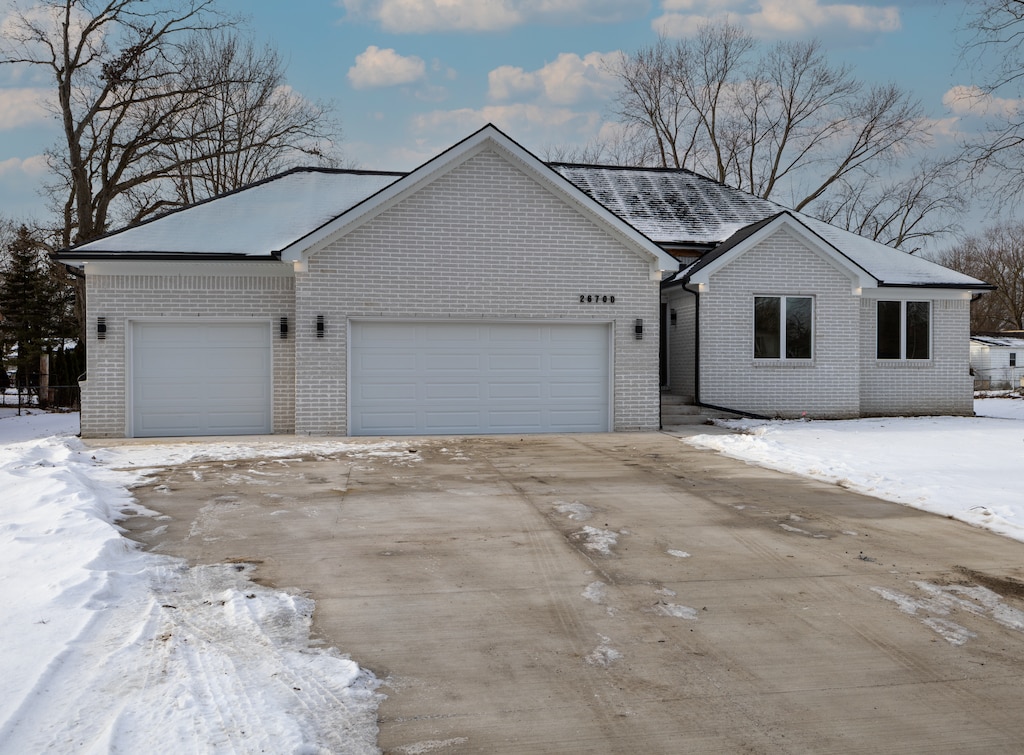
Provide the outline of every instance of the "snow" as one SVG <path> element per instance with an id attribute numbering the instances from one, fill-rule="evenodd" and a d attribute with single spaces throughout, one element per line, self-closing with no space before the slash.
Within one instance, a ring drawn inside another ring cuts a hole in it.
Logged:
<path id="1" fill-rule="evenodd" d="M 149 753 L 214 752 L 376 753 L 377 679 L 339 652 L 313 645 L 309 636 L 313 604 L 308 598 L 255 585 L 245 564 L 190 567 L 182 560 L 143 552 L 123 537 L 114 522 L 139 510 L 129 491 L 151 467 L 190 457 L 228 458 L 240 452 L 282 456 L 329 444 L 247 446 L 243 443 L 149 444 L 91 451 L 75 437 L 79 415 L 34 413 L 15 416 L 6 410 L 0 416 L 0 601 L 5 610 L 0 626 L 0 669 L 6 690 L 0 697 L 0 753 L 144 752 Z M 373 455 L 399 453 L 387 443 L 348 444 L 354 453 Z"/>
<path id="2" fill-rule="evenodd" d="M 66 257 L 73 258 L 74 252 L 163 253 L 221 253 L 268 257 L 293 243 L 400 178 L 403 174 L 356 171 L 300 169 L 132 227 L 78 247 Z"/>
<path id="3" fill-rule="evenodd" d="M 976 417 L 943 417 L 889 418 L 831 421 L 727 421 L 719 423 L 739 432 L 727 435 L 697 435 L 682 440 L 698 447 L 712 449 L 750 463 L 840 485 L 859 492 L 950 517 L 1024 542 L 1024 445 L 1024 400 L 1015 397 L 989 397 L 975 399 Z M 779 525 L 799 529 L 795 524 Z"/>

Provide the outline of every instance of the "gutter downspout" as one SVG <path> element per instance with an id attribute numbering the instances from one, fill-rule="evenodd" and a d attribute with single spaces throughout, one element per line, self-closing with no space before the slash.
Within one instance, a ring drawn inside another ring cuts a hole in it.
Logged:
<path id="1" fill-rule="evenodd" d="M 694 404 L 699 407 L 711 409 L 716 411 L 729 413 L 751 419 L 770 420 L 770 417 L 746 411 L 729 408 L 706 403 L 700 399 L 700 300 L 699 293 L 688 288 L 687 285 L 688 281 L 684 280 L 681 286 L 682 290 L 692 294 L 695 299 L 695 332 L 694 375 Z"/>

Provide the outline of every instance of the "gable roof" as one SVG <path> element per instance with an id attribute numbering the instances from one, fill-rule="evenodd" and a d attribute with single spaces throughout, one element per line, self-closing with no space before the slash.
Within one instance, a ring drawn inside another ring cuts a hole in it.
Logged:
<path id="1" fill-rule="evenodd" d="M 325 245 L 361 224 L 485 150 L 495 151 L 564 201 L 576 208 L 634 249 L 646 255 L 654 270 L 677 270 L 678 262 L 651 239 L 551 168 L 492 124 L 488 124 L 403 177 L 351 207 L 281 250 L 281 259 L 299 262 L 312 251 Z"/>
<path id="2" fill-rule="evenodd" d="M 794 219 L 821 243 L 845 258 L 852 266 L 869 274 L 879 286 L 942 287 L 988 290 L 992 287 L 979 280 L 951 270 L 928 260 L 893 248 L 770 201 L 762 199 L 683 169 L 629 168 L 555 163 L 552 167 L 600 202 L 608 202 L 610 208 L 658 243 L 669 245 L 705 246 L 714 249 L 673 279 L 679 281 L 707 266 L 778 217 L 786 215 Z"/>

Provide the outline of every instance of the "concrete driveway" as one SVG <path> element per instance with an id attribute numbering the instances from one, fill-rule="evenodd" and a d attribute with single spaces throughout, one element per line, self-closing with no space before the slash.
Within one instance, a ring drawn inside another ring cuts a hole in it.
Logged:
<path id="1" fill-rule="evenodd" d="M 1024 691 L 1024 545 L 946 519 L 854 494 L 844 489 L 777 474 L 695 449 L 666 434 L 593 435 L 409 439 L 404 456 L 336 455 L 275 461 L 197 462 L 166 469 L 136 493 L 143 505 L 170 515 L 173 521 L 129 520 L 133 536 L 157 550 L 198 562 L 255 561 L 261 582 L 308 591 L 316 600 L 315 632 L 385 680 L 379 743 L 388 753 L 1024 752 L 1020 707 Z"/>

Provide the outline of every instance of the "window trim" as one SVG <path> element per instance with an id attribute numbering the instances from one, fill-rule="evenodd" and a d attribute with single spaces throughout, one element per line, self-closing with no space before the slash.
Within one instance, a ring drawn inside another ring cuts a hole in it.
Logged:
<path id="1" fill-rule="evenodd" d="M 930 362 L 932 358 L 934 345 L 933 340 L 933 314 L 934 308 L 932 300 L 906 299 L 877 299 L 875 303 L 875 358 L 877 362 L 886 363 L 904 362 L 909 363 L 921 363 Z M 907 356 L 908 327 L 907 309 L 909 304 L 923 304 L 927 305 L 928 318 L 927 323 L 927 357 L 913 358 Z M 890 304 L 899 303 L 899 356 L 891 357 L 884 357 L 879 355 L 880 339 L 879 316 L 879 309 L 882 304 Z"/>
<path id="2" fill-rule="evenodd" d="M 800 294 L 754 294 L 751 301 L 752 309 L 751 332 L 752 336 L 751 349 L 751 354 L 756 363 L 764 364 L 788 362 L 796 364 L 811 364 L 815 357 L 815 324 L 816 304 L 814 295 Z M 810 303 L 810 354 L 806 357 L 787 357 L 786 352 L 787 336 L 786 332 L 788 299 L 807 299 Z M 756 326 L 757 320 L 757 299 L 766 298 L 779 300 L 779 356 L 775 357 L 758 356 L 756 352 L 757 348 Z"/>

